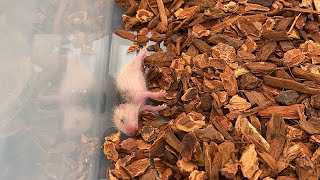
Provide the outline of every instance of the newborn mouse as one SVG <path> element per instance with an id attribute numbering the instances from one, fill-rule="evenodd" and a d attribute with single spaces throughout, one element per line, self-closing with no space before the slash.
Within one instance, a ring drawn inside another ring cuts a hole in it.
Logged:
<path id="1" fill-rule="evenodd" d="M 148 98 L 155 98 L 164 97 L 167 93 L 163 90 L 156 92 L 152 92 L 147 90 L 145 76 L 143 70 L 143 60 L 145 57 L 147 52 L 145 49 L 141 49 L 136 58 L 132 60 L 125 66 L 121 69 L 117 75 L 115 80 L 116 86 L 125 102 L 119 105 L 120 106 L 115 106 L 114 111 L 113 117 L 113 121 L 117 129 L 125 134 L 129 136 L 135 135 L 138 129 L 138 116 L 141 111 L 160 111 L 166 109 L 167 106 L 165 104 L 158 106 L 145 105 L 145 100 Z"/>

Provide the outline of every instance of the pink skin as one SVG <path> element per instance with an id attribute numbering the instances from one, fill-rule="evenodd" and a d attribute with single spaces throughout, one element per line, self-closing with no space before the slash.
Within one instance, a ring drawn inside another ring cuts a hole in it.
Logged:
<path id="1" fill-rule="evenodd" d="M 144 111 L 159 111 L 163 110 L 167 108 L 167 105 L 165 104 L 161 104 L 163 105 L 156 106 L 144 105 L 143 110 Z"/>
<path id="2" fill-rule="evenodd" d="M 128 93 L 131 98 L 132 96 L 132 101 L 125 104 L 122 104 L 115 108 L 113 120 L 116 127 L 122 132 L 127 135 L 131 136 L 137 133 L 138 127 L 138 116 L 141 111 L 154 111 L 154 112 L 163 110 L 167 108 L 165 104 L 158 106 L 145 105 L 145 100 L 148 98 L 155 99 L 160 98 L 166 95 L 165 89 L 158 92 L 152 92 L 147 90 L 145 79 L 144 75 L 142 70 L 143 60 L 146 56 L 146 50 L 141 49 L 139 53 L 136 58 L 121 69 L 116 79 L 116 83 L 118 88 L 123 91 Z"/>
<path id="3" fill-rule="evenodd" d="M 166 93 L 166 91 L 164 90 L 160 90 L 159 92 L 155 92 L 147 91 L 141 93 L 137 95 L 138 101 L 143 101 L 148 98 L 154 99 L 158 98 L 165 97 Z"/>
<path id="4" fill-rule="evenodd" d="M 117 110 L 115 111 L 118 111 L 119 116 L 118 118 L 114 118 L 114 121 L 115 125 L 120 131 L 129 136 L 131 136 L 135 135 L 138 130 L 138 116 L 141 111 L 141 110 L 137 109 L 138 106 L 135 104 L 121 104 L 120 106 L 116 107 Z M 160 105 L 160 106 L 153 107 L 155 106 L 143 106 L 146 108 L 142 110 L 155 111 L 164 110 L 166 107 L 166 105 Z M 134 106 L 137 108 L 132 108 Z M 127 114 L 124 113 L 129 113 Z"/>
<path id="5" fill-rule="evenodd" d="M 158 106 L 154 106 L 135 103 L 128 103 L 124 104 L 121 104 L 117 107 L 115 107 L 114 120 L 115 125 L 120 131 L 129 136 L 131 136 L 135 135 L 138 130 L 138 117 L 141 111 L 151 111 L 155 112 L 163 110 L 167 108 L 167 104 L 163 104 Z M 157 94 L 157 97 L 162 97 L 166 94 L 162 90 L 162 92 L 149 93 L 154 96 L 154 94 Z M 151 98 L 150 96 L 146 96 L 146 98 Z"/>

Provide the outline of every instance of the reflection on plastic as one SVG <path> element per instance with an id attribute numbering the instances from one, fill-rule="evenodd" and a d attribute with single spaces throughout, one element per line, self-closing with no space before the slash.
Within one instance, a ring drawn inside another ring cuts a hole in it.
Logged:
<path id="1" fill-rule="evenodd" d="M 110 74 L 109 70 L 116 72 L 129 57 L 118 54 L 125 54 L 119 47 L 127 46 L 128 42 L 119 41 L 115 38 L 109 37 L 113 31 L 121 27 L 121 8 L 115 6 L 113 0 L 63 0 L 59 1 L 45 0 L 41 1 L 35 0 L 24 1 L 14 0 L 0 1 L 0 61 L 0 85 L 1 89 L 0 128 L 0 179 L 31 179 L 36 180 L 53 179 L 90 179 L 105 178 L 105 168 L 104 155 L 100 156 L 100 145 L 103 140 L 103 131 L 107 134 L 112 133 L 111 126 L 110 114 L 114 101 L 112 85 L 108 85 L 105 75 Z M 105 108 L 100 108 L 101 96 L 104 90 L 105 97 Z M 99 162 L 101 170 L 98 176 Z M 111 69 L 111 63 L 115 68 Z M 112 49 L 112 53 L 108 52 Z M 101 109 L 105 109 L 104 113 Z"/>
<path id="2" fill-rule="evenodd" d="M 84 179 L 96 179 L 98 174 L 98 168 L 101 133 L 101 114 L 99 105 L 103 82 L 103 77 L 106 73 L 106 53 L 108 45 L 106 35 L 110 34 L 113 1 L 107 0 L 67 0 L 57 1 L 45 0 L 41 1 L 35 0 L 26 1 L 12 0 L 0 1 L 0 60 L 0 85 L 1 89 L 0 130 L 0 179 Z M 80 11 L 87 15 L 79 21 L 75 21 Z"/>
<path id="3" fill-rule="evenodd" d="M 67 67 L 60 87 L 57 94 L 49 95 L 43 95 L 39 96 L 39 100 L 46 104 L 55 103 L 59 104 L 57 110 L 47 110 L 46 113 L 44 109 L 39 111 L 43 113 L 51 116 L 63 114 L 63 129 L 66 134 L 75 136 L 87 131 L 91 126 L 93 116 L 89 109 L 85 108 L 88 107 L 86 103 L 91 100 L 89 96 L 93 94 L 96 90 L 96 82 L 94 78 L 93 73 L 89 71 L 87 67 L 81 62 L 77 56 L 69 55 L 67 59 Z"/>

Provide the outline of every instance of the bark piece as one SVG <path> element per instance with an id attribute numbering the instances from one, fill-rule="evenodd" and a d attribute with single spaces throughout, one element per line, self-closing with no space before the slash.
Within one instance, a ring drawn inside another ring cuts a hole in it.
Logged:
<path id="1" fill-rule="evenodd" d="M 133 33 L 123 30 L 117 30 L 116 29 L 115 34 L 125 39 L 127 39 L 133 42 L 135 41 L 136 37 Z"/>
<path id="2" fill-rule="evenodd" d="M 263 6 L 270 7 L 272 4 L 273 0 L 250 0 L 247 2 L 252 3 L 259 4 Z"/>
<path id="3" fill-rule="evenodd" d="M 305 60 L 305 56 L 300 49 L 293 49 L 288 51 L 284 54 L 283 61 L 284 65 L 288 66 L 289 67 L 297 66 L 298 65 L 304 61 Z"/>
<path id="4" fill-rule="evenodd" d="M 146 158 L 145 159 L 141 159 L 133 162 L 129 165 L 126 167 L 127 171 L 131 174 L 132 177 L 134 177 L 144 174 L 144 173 L 148 168 L 150 165 L 150 159 Z"/>
<path id="5" fill-rule="evenodd" d="M 319 32 L 320 28 L 319 30 L 319 23 L 311 21 L 307 21 L 304 27 L 305 30 L 309 33 L 315 33 Z"/>
<path id="6" fill-rule="evenodd" d="M 270 148 L 274 150 L 270 151 L 270 155 L 276 160 L 278 160 L 280 156 L 283 151 L 286 140 L 286 133 L 287 127 L 283 118 L 278 114 L 274 113 L 271 118 L 267 125 L 266 139 L 270 144 Z"/>
<path id="7" fill-rule="evenodd" d="M 320 89 L 313 88 L 309 87 L 307 87 L 304 85 L 293 80 L 290 80 L 279 78 L 274 77 L 270 76 L 266 75 L 268 76 L 264 76 L 263 79 L 266 84 L 274 87 L 294 90 L 301 93 L 310 94 L 320 94 Z"/>
<path id="8" fill-rule="evenodd" d="M 258 87 L 262 84 L 262 80 L 258 78 L 250 73 L 247 73 L 239 77 L 240 87 L 242 89 L 254 89 Z"/>
<path id="9" fill-rule="evenodd" d="M 251 104 L 247 102 L 244 98 L 242 98 L 237 95 L 233 96 L 230 100 L 228 105 L 225 106 L 231 111 L 244 111 L 250 108 L 251 106 Z"/>
<path id="10" fill-rule="evenodd" d="M 225 28 L 231 25 L 241 17 L 242 16 L 236 16 L 232 17 L 228 19 L 227 20 L 215 25 L 211 27 L 211 32 L 212 34 L 216 34 L 220 32 Z"/>
<path id="11" fill-rule="evenodd" d="M 241 41 L 226 35 L 222 34 L 215 34 L 209 37 L 208 41 L 214 44 L 220 44 L 218 43 L 226 44 L 235 48 L 236 49 L 237 49 L 241 46 L 242 42 Z"/>
<path id="12" fill-rule="evenodd" d="M 288 90 L 286 91 L 281 91 L 277 97 L 276 98 L 278 102 L 283 104 L 286 105 L 291 105 L 295 103 L 299 96 L 299 95 L 296 91 L 292 90 Z"/>
<path id="13" fill-rule="evenodd" d="M 266 38 L 270 40 L 278 41 L 289 40 L 294 39 L 288 35 L 286 31 L 282 31 L 270 30 L 271 31 L 267 31 L 262 34 L 262 37 Z"/>
<path id="14" fill-rule="evenodd" d="M 189 101 L 193 99 L 197 96 L 197 89 L 195 88 L 190 88 L 188 89 L 187 89 L 185 93 L 181 98 L 181 100 L 185 101 Z"/>
<path id="15" fill-rule="evenodd" d="M 193 118 L 195 117 L 191 117 L 193 116 L 189 114 L 187 115 L 184 113 L 181 114 L 176 118 L 174 124 L 176 129 L 181 130 L 179 131 L 191 132 L 198 129 L 202 128 L 205 124 L 204 118 L 199 120 Z"/>
<path id="16" fill-rule="evenodd" d="M 151 127 L 144 126 L 142 129 L 141 134 L 141 135 L 144 140 L 144 141 L 149 142 L 154 141 L 156 139 L 158 132 L 159 134 L 159 129 Z"/>
<path id="17" fill-rule="evenodd" d="M 177 18 L 180 19 L 185 19 L 194 13 L 198 8 L 198 6 L 193 6 L 191 7 L 182 9 L 182 8 L 180 9 L 174 13 Z"/>
<path id="18" fill-rule="evenodd" d="M 256 4 L 247 3 L 245 6 L 245 9 L 243 9 L 247 12 L 248 11 L 267 11 L 271 10 L 267 7 Z"/>
<path id="19" fill-rule="evenodd" d="M 201 180 L 206 179 L 206 172 L 202 171 L 194 170 L 194 171 L 190 173 L 189 178 L 189 180 Z"/>
<path id="20" fill-rule="evenodd" d="M 127 53 L 131 53 L 138 50 L 139 48 L 139 44 L 138 46 L 137 42 L 135 42 L 128 48 Z"/>
<path id="21" fill-rule="evenodd" d="M 226 44 L 220 43 L 219 42 L 216 46 L 212 47 L 212 57 L 214 58 L 218 58 L 222 59 L 228 63 L 226 64 L 229 64 L 235 62 L 236 58 L 236 55 L 234 47 L 231 46 Z"/>
<path id="22" fill-rule="evenodd" d="M 271 171 L 274 172 L 279 172 L 278 169 L 279 166 L 284 164 L 280 162 L 277 162 L 270 154 L 265 151 L 257 151 L 257 152 L 262 160 L 263 160 L 263 162 L 269 166 Z"/>
<path id="23" fill-rule="evenodd" d="M 178 152 L 182 151 L 181 150 L 181 148 L 182 144 L 180 140 L 178 139 L 177 138 L 174 133 L 170 132 L 167 132 L 165 136 L 164 135 L 164 140 L 173 148 Z"/>
<path id="24" fill-rule="evenodd" d="M 146 45 L 149 40 L 149 38 L 147 36 L 143 35 L 138 35 L 137 38 L 137 44 L 142 45 Z"/>
<path id="25" fill-rule="evenodd" d="M 320 175 L 320 168 L 319 170 L 320 166 L 320 161 L 319 163 L 320 159 L 320 148 L 317 148 L 317 149 L 312 156 L 311 160 L 315 163 L 314 164 L 316 172 L 317 177 L 319 177 Z"/>
<path id="26" fill-rule="evenodd" d="M 301 128 L 309 134 L 313 135 L 314 134 L 319 134 L 320 132 L 320 126 L 318 122 L 318 119 L 311 118 L 307 121 L 304 113 L 302 109 L 297 109 L 297 110 L 299 117 L 300 121 L 298 123 Z"/>
<path id="27" fill-rule="evenodd" d="M 302 68 L 294 67 L 292 71 L 292 73 L 296 76 L 301 78 L 305 78 L 305 79 L 313 81 L 320 85 L 320 75 L 318 74 L 313 73 L 300 69 Z"/>
<path id="28" fill-rule="evenodd" d="M 149 152 L 150 150 L 150 155 L 149 153 L 150 158 L 153 158 L 159 156 L 164 151 L 165 147 L 165 143 L 163 137 L 164 136 L 160 136 L 157 140 L 155 140 L 153 144 L 151 146 Z"/>
<path id="29" fill-rule="evenodd" d="M 304 180 L 313 179 L 315 180 L 319 178 L 317 175 L 313 162 L 312 163 L 311 158 L 305 155 L 303 155 L 299 157 L 295 160 L 296 165 L 295 166 L 299 179 Z"/>
<path id="30" fill-rule="evenodd" d="M 158 6 L 159 13 L 161 21 L 162 22 L 163 22 L 165 26 L 168 26 L 168 24 L 166 12 L 163 1 L 161 0 L 156 0 L 156 2 Z"/>
<path id="31" fill-rule="evenodd" d="M 242 155 L 239 161 L 241 168 L 242 173 L 244 177 L 251 179 L 256 172 L 257 171 L 259 170 L 259 165 L 256 150 L 255 152 L 255 147 L 252 143 L 251 145 L 247 146 Z"/>
<path id="32" fill-rule="evenodd" d="M 287 167 L 288 167 L 289 163 L 293 160 L 298 157 L 298 156 L 301 152 L 301 148 L 298 144 L 288 143 L 287 143 L 285 147 L 282 155 L 279 159 L 278 161 L 280 164 L 278 166 L 278 173 Z"/>
<path id="33" fill-rule="evenodd" d="M 205 142 L 212 142 L 212 141 L 217 143 L 221 143 L 225 141 L 224 137 L 211 125 L 208 125 L 208 126 L 202 129 L 199 129 L 195 131 L 196 136 L 202 141 Z"/>
<path id="34" fill-rule="evenodd" d="M 276 70 L 277 66 L 275 64 L 267 62 L 253 62 L 251 63 L 247 63 L 246 66 L 251 72 L 252 73 L 258 75 L 264 75 L 269 74 Z"/>
<path id="35" fill-rule="evenodd" d="M 263 117 L 271 117 L 273 113 L 275 113 L 279 114 L 282 118 L 289 119 L 300 119 L 298 112 L 298 109 L 304 110 L 304 105 L 300 104 L 294 104 L 296 105 L 286 106 L 272 106 L 260 111 L 259 112 L 258 114 Z"/>
<path id="36" fill-rule="evenodd" d="M 168 165 L 158 158 L 157 157 L 154 161 L 155 167 L 157 171 L 159 174 L 160 179 L 163 179 L 168 180 L 172 175 L 172 170 L 169 166 L 168 168 Z"/>
<path id="37" fill-rule="evenodd" d="M 259 150 L 264 150 L 268 152 L 270 149 L 270 145 L 259 133 L 246 118 L 239 116 L 237 119 L 235 127 L 236 131 L 239 135 L 243 135 L 244 137 L 250 141 L 255 144 L 256 148 L 261 149 Z"/>
<path id="38" fill-rule="evenodd" d="M 261 36 L 261 27 L 257 26 L 257 24 L 252 18 L 242 17 L 237 20 L 237 26 L 246 36 L 250 36 L 259 37 Z"/>
<path id="39" fill-rule="evenodd" d="M 156 170 L 153 168 L 149 168 L 146 172 L 146 173 L 139 177 L 139 180 L 156 180 L 157 174 Z"/>
<path id="40" fill-rule="evenodd" d="M 186 176 L 190 175 L 191 171 L 192 173 L 193 171 L 198 169 L 197 165 L 191 162 L 186 162 L 182 160 L 178 160 L 177 165 L 177 166 L 183 175 Z"/>
<path id="41" fill-rule="evenodd" d="M 153 17 L 155 15 L 151 12 L 147 10 L 143 9 L 139 9 L 137 12 L 136 17 L 141 23 L 145 23 L 149 22 Z"/>
<path id="42" fill-rule="evenodd" d="M 297 128 L 290 126 L 288 126 L 287 133 L 287 135 L 286 136 L 289 141 L 301 140 L 303 137 L 303 131 Z"/>
<path id="43" fill-rule="evenodd" d="M 204 156 L 203 154 L 204 162 L 204 167 L 209 179 L 213 178 L 214 175 L 212 169 L 212 159 L 210 151 L 210 147 L 208 143 L 206 142 L 204 142 L 203 145 L 203 152 Z"/>
<path id="44" fill-rule="evenodd" d="M 181 152 L 182 160 L 186 162 L 191 161 L 191 160 L 195 146 L 197 139 L 196 141 L 196 137 L 193 133 L 189 133 L 185 135 L 181 142 L 182 143 L 181 148 Z"/>
<path id="45" fill-rule="evenodd" d="M 106 157 L 111 161 L 117 161 L 119 156 L 117 151 L 116 148 L 115 144 L 112 142 L 106 141 L 104 144 L 104 154 L 108 156 Z"/>
<path id="46" fill-rule="evenodd" d="M 261 49 L 257 55 L 257 58 L 260 60 L 264 61 L 268 59 L 268 58 L 275 49 L 277 45 L 277 42 L 275 41 L 271 41 L 273 40 L 270 41 L 264 45 L 262 49 Z"/>
<path id="47" fill-rule="evenodd" d="M 121 142 L 120 146 L 121 148 L 126 150 L 131 151 L 137 148 L 138 148 L 138 144 L 136 140 L 132 138 L 129 138 Z"/>
<path id="48" fill-rule="evenodd" d="M 248 99 L 251 104 L 259 104 L 257 105 L 261 106 L 267 103 L 268 101 L 267 99 L 262 93 L 254 91 L 247 91 L 246 90 L 245 95 Z"/>
<path id="49" fill-rule="evenodd" d="M 320 109 L 320 95 L 315 95 L 311 96 L 311 105 L 313 108 Z"/>
<path id="50" fill-rule="evenodd" d="M 226 163 L 224 167 L 221 168 L 221 175 L 222 175 L 228 179 L 230 179 L 234 178 L 236 174 L 238 171 L 238 169 L 239 163 L 232 160 L 229 160 L 228 163 Z"/>
<path id="51" fill-rule="evenodd" d="M 209 45 L 204 41 L 200 39 L 194 39 L 193 38 L 192 43 L 201 53 L 209 53 L 211 48 L 211 46 Z"/>
<path id="52" fill-rule="evenodd" d="M 236 79 L 232 70 L 228 67 L 227 67 L 225 71 L 222 73 L 221 73 L 219 77 L 221 78 L 223 84 L 225 89 L 226 89 L 229 96 L 232 96 L 236 94 L 238 90 L 238 86 L 236 80 Z"/>
<path id="53" fill-rule="evenodd" d="M 287 51 L 291 50 L 295 48 L 293 44 L 294 43 L 292 43 L 289 41 L 280 41 L 279 44 L 280 45 L 282 50 L 286 52 Z"/>
<path id="54" fill-rule="evenodd" d="M 206 29 L 206 28 L 199 24 L 198 24 L 194 26 L 193 25 L 192 32 L 192 33 L 195 37 L 200 38 L 205 37 L 203 36 L 208 36 L 210 35 L 210 31 Z"/>

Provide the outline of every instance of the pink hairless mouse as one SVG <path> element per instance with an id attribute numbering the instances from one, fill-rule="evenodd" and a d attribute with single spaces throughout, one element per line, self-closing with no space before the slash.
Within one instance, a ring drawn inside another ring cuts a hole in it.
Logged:
<path id="1" fill-rule="evenodd" d="M 141 49 L 136 58 L 130 62 L 124 67 L 120 71 L 117 75 L 116 80 L 116 85 L 121 94 L 125 100 L 125 103 L 119 105 L 114 108 L 113 122 L 118 129 L 125 134 L 129 136 L 136 134 L 138 127 L 138 116 L 141 111 L 160 111 L 166 109 L 167 106 L 165 104 L 158 106 L 145 105 L 145 100 L 148 98 L 155 98 L 164 97 L 167 93 L 163 90 L 156 92 L 152 92 L 147 90 L 145 76 L 142 69 L 143 65 L 143 60 L 146 55 L 146 49 Z"/>

